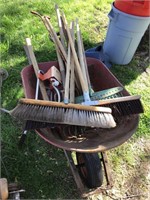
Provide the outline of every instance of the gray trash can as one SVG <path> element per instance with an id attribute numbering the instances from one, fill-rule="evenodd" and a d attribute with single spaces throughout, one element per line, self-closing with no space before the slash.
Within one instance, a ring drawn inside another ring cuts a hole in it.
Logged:
<path id="1" fill-rule="evenodd" d="M 109 19 L 109 24 L 105 41 L 104 42 L 103 48 L 103 52 L 107 60 L 112 63 L 124 65 L 129 63 L 133 57 L 136 50 L 142 38 L 150 23 L 150 17 L 144 17 L 136 16 L 124 13 L 114 7 L 112 3 L 112 8 L 109 14 L 108 13 Z"/>

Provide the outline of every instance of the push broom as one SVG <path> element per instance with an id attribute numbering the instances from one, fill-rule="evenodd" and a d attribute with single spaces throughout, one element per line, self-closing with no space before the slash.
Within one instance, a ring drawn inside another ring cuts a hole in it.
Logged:
<path id="1" fill-rule="evenodd" d="M 61 124 L 67 124 L 81 126 L 108 128 L 111 128 L 116 126 L 116 124 L 113 117 L 111 113 L 111 109 L 107 107 L 102 107 L 88 106 L 77 104 L 65 104 L 61 102 L 55 102 L 51 101 L 39 100 L 30 99 L 24 98 L 26 99 L 20 99 L 17 106 L 12 110 L 11 111 L 7 111 L 3 109 L 3 111 L 5 111 L 14 117 L 23 120 L 28 120 L 35 121 L 52 123 Z M 29 50 L 30 57 L 32 62 L 32 64 L 37 64 L 35 59 L 33 56 L 33 51 L 31 43 L 29 39 L 27 41 L 27 46 Z"/>
<path id="2" fill-rule="evenodd" d="M 119 117 L 117 116 L 123 116 L 127 115 L 143 113 L 144 112 L 142 104 L 140 100 L 140 95 L 135 95 L 133 96 L 129 96 L 121 97 L 110 99 L 110 98 L 105 100 L 99 100 L 95 101 L 95 105 L 106 106 L 110 106 L 108 107 L 112 108 L 113 114 L 113 116 Z M 81 34 L 79 27 L 78 20 L 76 20 L 77 30 L 77 36 L 78 48 L 79 56 L 83 71 L 85 79 L 87 79 L 87 81 L 91 89 L 91 87 L 88 71 L 84 54 L 83 44 Z M 89 105 L 91 105 L 91 103 L 87 101 L 88 102 L 84 102 L 84 104 Z M 117 89 L 119 89 L 118 87 Z M 109 96 L 111 97 L 111 95 Z"/>
<path id="3" fill-rule="evenodd" d="M 143 113 L 144 112 L 142 104 L 140 100 L 140 95 L 126 96 L 112 98 L 114 95 L 113 91 L 110 90 L 111 93 L 112 91 L 112 94 L 109 94 L 109 90 L 108 91 L 108 97 L 107 94 L 107 90 L 106 93 L 104 91 L 104 97 L 107 99 L 101 100 L 103 99 L 99 100 L 97 98 L 97 94 L 95 97 L 95 105 L 106 106 L 110 107 L 112 110 L 113 116 L 117 117 L 121 116 L 125 116 L 127 115 Z M 89 79 L 88 73 L 88 69 L 86 69 L 86 64 L 84 61 L 84 53 L 82 47 L 82 39 L 79 27 L 78 20 L 77 23 L 77 34 L 79 57 L 82 64 L 85 76 L 85 78 L 87 78 L 87 82 L 89 83 L 88 79 Z M 83 97 L 81 95 L 80 97 L 76 97 L 76 102 L 80 103 L 83 101 Z M 119 87 L 115 89 L 119 91 L 123 90 L 122 89 L 121 86 L 119 89 Z M 86 102 L 86 105 L 90 105 L 91 103 Z M 87 76 L 86 75 L 85 71 L 86 73 L 87 71 Z M 93 101 L 93 98 L 92 99 Z"/>
<path id="4" fill-rule="evenodd" d="M 111 100 L 111 98 L 104 100 L 99 100 L 95 101 L 95 104 L 102 106 L 102 105 L 104 106 L 105 105 L 111 108 L 112 108 L 113 114 L 113 116 L 123 116 L 127 115 L 143 113 L 144 112 L 143 107 L 140 100 L 140 95 L 136 95 L 132 96 L 125 96 L 113 98 Z M 86 65 L 85 56 L 84 58 L 83 44 L 81 34 L 79 27 L 78 20 L 76 20 L 77 30 L 77 36 L 79 56 L 81 62 L 83 66 L 83 70 L 85 74 L 85 78 L 87 78 L 87 81 L 90 86 L 92 86 L 91 85 L 89 81 L 89 77 L 88 70 Z M 116 88 L 118 90 L 120 89 L 121 92 L 122 88 Z M 82 99 L 80 96 L 80 103 Z M 113 96 L 113 92 L 112 91 L 112 96 Z M 78 101 L 79 103 L 79 99 L 78 97 Z M 105 96 L 107 97 L 106 93 Z M 110 98 L 111 96 L 111 95 L 109 96 Z M 88 73 L 85 73 L 86 72 Z"/>

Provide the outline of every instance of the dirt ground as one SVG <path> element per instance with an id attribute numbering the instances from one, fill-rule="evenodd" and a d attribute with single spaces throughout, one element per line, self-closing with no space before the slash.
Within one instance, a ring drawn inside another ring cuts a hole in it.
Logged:
<path id="1" fill-rule="evenodd" d="M 135 162 L 134 166 L 128 166 L 124 161 L 120 167 L 121 169 L 120 173 L 118 173 L 112 168 L 113 187 L 109 190 L 104 190 L 101 194 L 95 195 L 89 197 L 88 200 L 122 200 L 126 199 L 135 200 L 149 200 L 150 198 L 150 153 L 149 155 L 150 149 L 150 140 L 148 140 L 140 138 L 134 143 L 132 147 L 134 152 L 134 162 Z"/>

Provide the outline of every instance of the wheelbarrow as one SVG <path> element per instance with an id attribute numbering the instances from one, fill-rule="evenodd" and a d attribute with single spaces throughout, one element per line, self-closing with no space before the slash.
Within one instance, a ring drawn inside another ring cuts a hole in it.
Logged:
<path id="1" fill-rule="evenodd" d="M 134 114 L 136 115 L 121 117 L 117 119 L 117 126 L 111 129 L 91 128 L 71 126 L 60 126 L 40 128 L 35 129 L 35 132 L 43 139 L 50 144 L 56 147 L 63 149 L 69 163 L 76 183 L 78 188 L 82 194 L 82 196 L 86 196 L 85 187 L 94 188 L 93 192 L 97 191 L 102 184 L 103 179 L 101 161 L 103 164 L 107 182 L 108 187 L 112 186 L 110 171 L 106 154 L 106 151 L 122 144 L 128 140 L 135 132 L 138 126 L 139 118 L 139 114 Z M 92 58 L 87 58 L 87 62 L 90 78 L 94 91 L 100 91 L 114 87 L 118 87 L 118 86 L 123 88 L 122 95 L 126 96 L 130 95 L 126 89 L 123 86 L 104 64 L 99 60 Z M 25 97 L 33 99 L 35 98 L 36 88 L 36 78 L 32 64 L 23 68 L 21 74 L 25 96 Z M 57 67 L 59 70 L 59 66 L 57 61 L 51 61 L 39 63 L 39 68 L 45 73 L 53 66 Z M 71 156 L 71 152 L 75 152 L 77 161 L 77 164 L 75 164 Z M 99 151 L 101 154 L 101 159 L 100 159 L 98 155 Z"/>

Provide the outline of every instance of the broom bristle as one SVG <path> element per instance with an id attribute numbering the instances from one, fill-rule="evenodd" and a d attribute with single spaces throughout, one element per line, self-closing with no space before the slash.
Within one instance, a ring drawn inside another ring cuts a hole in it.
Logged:
<path id="1" fill-rule="evenodd" d="M 144 112 L 143 106 L 140 100 L 133 100 L 131 101 L 121 102 L 109 104 L 106 106 L 109 106 L 112 110 L 113 116 L 117 117 L 130 115 L 135 114 L 145 113 Z"/>
<path id="2" fill-rule="evenodd" d="M 35 121 L 27 120 L 25 124 L 24 130 L 33 130 L 41 128 L 52 127 L 54 127 L 54 124 L 50 123 L 43 122 L 39 122 Z"/>
<path id="3" fill-rule="evenodd" d="M 65 124 L 81 126 L 93 127 L 104 128 L 112 128 L 116 126 L 116 123 L 111 113 L 111 109 L 109 108 L 103 107 L 83 106 L 75 104 L 67 104 L 67 105 L 63 103 L 46 101 L 42 101 L 42 103 L 46 104 L 48 105 L 42 105 L 41 106 L 41 101 L 32 99 L 32 103 L 29 103 L 30 101 L 27 103 L 28 99 L 22 99 L 16 107 L 11 111 L 10 110 L 10 114 L 16 118 L 23 120 L 28 120 L 44 122 L 50 123 Z"/>
<path id="4" fill-rule="evenodd" d="M 112 112 L 113 116 L 117 117 L 129 115 L 143 113 L 144 111 L 144 109 L 142 103 L 140 99 L 141 97 L 138 95 L 134 95 L 132 96 L 125 96 L 112 99 L 104 100 L 100 100 L 99 103 L 100 101 L 99 105 L 102 106 L 107 106 L 111 108 L 112 110 Z"/>
<path id="5" fill-rule="evenodd" d="M 95 105 L 100 106 L 106 106 L 112 109 L 112 115 L 116 117 L 124 116 L 129 115 L 143 113 L 144 111 L 142 104 L 142 102 L 140 100 L 140 95 L 135 95 L 131 96 L 124 96 L 115 98 L 107 99 L 103 100 L 95 101 Z M 86 102 L 86 105 L 88 105 L 88 102 Z"/>

